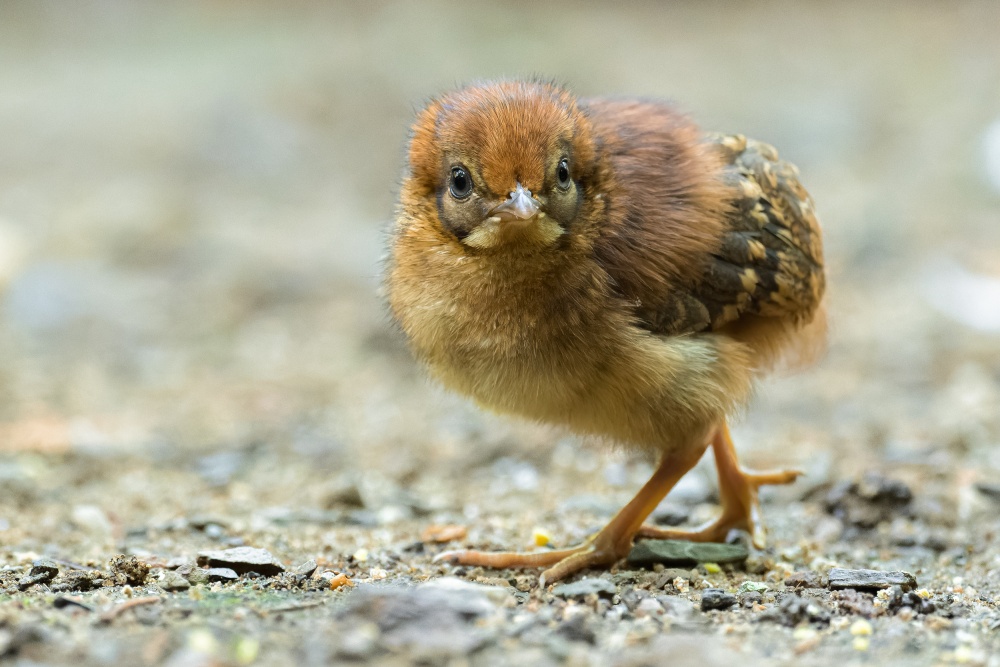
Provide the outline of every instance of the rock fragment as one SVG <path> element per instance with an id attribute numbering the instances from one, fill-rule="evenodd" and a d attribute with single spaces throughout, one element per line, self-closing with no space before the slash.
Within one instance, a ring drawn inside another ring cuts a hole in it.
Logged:
<path id="1" fill-rule="evenodd" d="M 735 605 L 737 601 L 736 595 L 728 593 L 721 589 L 708 588 L 703 591 L 700 607 L 702 611 L 717 610 L 724 610 Z"/>
<path id="2" fill-rule="evenodd" d="M 744 562 L 749 556 L 748 550 L 743 544 L 698 543 L 675 540 L 643 540 L 634 546 L 627 559 L 628 563 L 635 566 L 649 566 L 659 563 L 669 567 L 689 567 L 702 563 L 710 562 L 719 564 Z"/>
<path id="3" fill-rule="evenodd" d="M 42 584 L 50 582 L 58 575 L 59 571 L 58 565 L 53 561 L 49 559 L 42 558 L 34 561 L 28 575 L 19 580 L 18 584 L 18 588 L 23 591 L 37 584 Z"/>
<path id="4" fill-rule="evenodd" d="M 785 578 L 784 583 L 786 587 L 797 588 L 823 588 L 824 586 L 821 576 L 815 572 L 806 570 L 804 571 L 797 571 Z"/>
<path id="5" fill-rule="evenodd" d="M 913 497 L 912 492 L 908 486 L 900 481 L 888 478 L 878 473 L 870 472 L 857 482 L 843 482 L 833 487 L 824 499 L 827 512 L 840 519 L 845 523 L 863 529 L 870 529 L 885 521 L 890 521 L 900 515 L 906 513 Z"/>
<path id="6" fill-rule="evenodd" d="M 900 586 L 894 586 L 891 588 L 888 605 L 889 609 L 897 613 L 904 608 L 912 609 L 916 614 L 930 614 L 937 610 L 935 603 L 930 600 L 923 597 L 914 591 L 904 591 Z"/>
<path id="7" fill-rule="evenodd" d="M 315 572 L 318 566 L 315 560 L 308 560 L 295 568 L 294 573 L 296 579 L 303 580 L 310 578 Z"/>
<path id="8" fill-rule="evenodd" d="M 875 590 L 889 588 L 893 586 L 898 586 L 904 591 L 911 590 L 917 586 L 916 578 L 912 574 L 902 571 L 879 571 L 875 570 L 832 568 L 828 574 L 828 587 L 833 590 L 851 589 L 862 590 Z"/>
<path id="9" fill-rule="evenodd" d="M 163 573 L 159 582 L 159 586 L 165 591 L 172 592 L 187 590 L 191 585 L 187 579 L 177 572 L 172 570 L 165 570 Z"/>
<path id="10" fill-rule="evenodd" d="M 795 627 L 805 622 L 824 624 L 830 623 L 831 613 L 816 601 L 793 594 L 783 596 L 776 607 L 762 614 L 760 618 L 762 620 L 775 622 L 790 627 Z"/>
<path id="11" fill-rule="evenodd" d="M 191 585 L 207 584 L 210 580 L 206 569 L 198 567 L 194 562 L 188 561 L 177 568 L 176 573 L 186 580 Z"/>
<path id="12" fill-rule="evenodd" d="M 53 584 L 50 588 L 53 592 L 60 593 L 74 591 L 88 591 L 100 587 L 103 583 L 103 576 L 101 572 L 96 570 L 72 570 L 61 575 Z"/>
<path id="13" fill-rule="evenodd" d="M 607 596 L 614 596 L 617 592 L 617 588 L 612 582 L 601 578 L 593 577 L 591 578 L 585 578 L 574 582 L 556 585 L 552 590 L 553 595 L 566 598 L 584 597 L 591 594 Z"/>
<path id="14" fill-rule="evenodd" d="M 480 622 L 495 613 L 500 607 L 481 589 L 486 588 L 463 582 L 467 586 L 435 585 L 430 583 L 414 587 L 390 586 L 360 586 L 343 613 L 355 623 L 373 622 L 378 628 L 378 643 L 383 649 L 407 655 L 409 659 L 420 662 L 441 662 L 450 657 L 465 656 L 483 647 L 494 639 L 497 630 Z"/>
<path id="15" fill-rule="evenodd" d="M 204 551 L 198 553 L 198 564 L 203 567 L 216 568 L 230 568 L 238 574 L 254 572 L 264 576 L 274 576 L 285 571 L 284 567 L 271 553 L 264 549 L 248 547 L 239 547 L 231 549 Z"/>
<path id="16" fill-rule="evenodd" d="M 209 582 L 217 582 L 228 583 L 238 580 L 239 576 L 235 571 L 230 568 L 210 568 L 205 571 Z"/>

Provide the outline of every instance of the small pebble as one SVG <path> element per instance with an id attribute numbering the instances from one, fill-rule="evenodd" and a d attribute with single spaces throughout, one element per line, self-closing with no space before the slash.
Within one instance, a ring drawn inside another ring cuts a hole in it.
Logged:
<path id="1" fill-rule="evenodd" d="M 217 567 L 205 570 L 209 582 L 219 582 L 226 583 L 236 581 L 239 576 L 232 568 Z"/>
<path id="2" fill-rule="evenodd" d="M 703 543 L 689 542 L 677 540 L 646 540 L 636 543 L 627 558 L 629 564 L 648 567 L 660 562 L 667 566 L 694 566 L 700 563 L 713 563 L 720 564 L 744 562 L 749 556 L 748 550 L 743 544 Z"/>
<path id="3" fill-rule="evenodd" d="M 785 586 L 795 588 L 823 588 L 822 578 L 816 572 L 805 570 L 794 572 L 784 579 Z"/>
<path id="4" fill-rule="evenodd" d="M 617 593 L 617 589 L 615 585 L 606 579 L 595 577 L 581 579 L 574 582 L 556 585 L 552 590 L 553 595 L 566 598 L 583 597 L 593 594 L 608 596 L 612 596 Z"/>
<path id="5" fill-rule="evenodd" d="M 249 547 L 239 547 L 230 549 L 199 552 L 198 557 L 199 566 L 214 568 L 230 568 L 238 574 L 254 572 L 264 576 L 274 576 L 284 571 L 284 566 L 267 550 Z"/>
<path id="6" fill-rule="evenodd" d="M 664 610 L 661 604 L 655 598 L 645 598 L 639 603 L 634 612 L 636 617 L 640 618 L 648 616 L 658 616 L 663 614 Z"/>
<path id="7" fill-rule="evenodd" d="M 59 571 L 58 565 L 52 560 L 43 558 L 33 561 L 31 569 L 27 575 L 18 581 L 18 588 L 23 591 L 37 584 L 41 584 L 50 582 L 58 575 Z"/>
<path id="8" fill-rule="evenodd" d="M 739 593 L 757 592 L 763 594 L 769 590 L 769 586 L 766 583 L 749 581 L 750 580 L 742 582 L 738 590 Z"/>
<path id="9" fill-rule="evenodd" d="M 314 574 L 318 567 L 315 560 L 309 560 L 295 568 L 294 573 L 297 578 L 308 579 Z"/>
<path id="10" fill-rule="evenodd" d="M 736 596 L 726 592 L 721 589 L 710 588 L 703 591 L 701 602 L 701 611 L 718 610 L 724 610 L 736 604 L 737 600 Z"/>
<path id="11" fill-rule="evenodd" d="M 883 571 L 859 569 L 855 570 L 839 568 L 832 568 L 828 574 L 828 585 L 830 589 L 836 590 L 852 588 L 858 590 L 875 590 L 899 585 L 903 590 L 913 589 L 916 585 L 916 578 L 912 574 L 901 571 Z"/>
<path id="12" fill-rule="evenodd" d="M 159 582 L 159 586 L 165 591 L 171 592 L 187 590 L 191 585 L 189 581 L 175 571 L 166 569 L 163 573 Z"/>

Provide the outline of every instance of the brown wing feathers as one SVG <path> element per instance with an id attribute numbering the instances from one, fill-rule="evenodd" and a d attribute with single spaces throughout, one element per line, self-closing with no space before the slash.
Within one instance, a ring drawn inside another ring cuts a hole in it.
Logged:
<path id="1" fill-rule="evenodd" d="M 807 322 L 819 306 L 824 288 L 821 240 L 810 197 L 799 182 L 796 167 L 780 160 L 771 146 L 736 135 L 709 135 L 708 140 L 728 164 L 724 178 L 736 193 L 719 248 L 708 258 L 700 280 L 689 287 L 676 289 L 656 313 L 639 313 L 654 333 L 677 334 L 720 329 L 747 315 L 787 318 L 795 322 Z"/>

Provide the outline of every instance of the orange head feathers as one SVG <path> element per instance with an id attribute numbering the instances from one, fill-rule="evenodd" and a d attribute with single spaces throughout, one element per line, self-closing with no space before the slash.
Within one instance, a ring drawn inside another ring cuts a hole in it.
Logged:
<path id="1" fill-rule="evenodd" d="M 438 214 L 444 227 L 467 246 L 481 250 L 510 246 L 549 246 L 564 232 L 578 214 L 581 202 L 580 180 L 593 170 L 595 153 L 591 125 L 571 94 L 551 84 L 534 82 L 503 82 L 465 88 L 434 101 L 418 117 L 410 147 L 409 158 L 414 188 L 436 198 Z"/>

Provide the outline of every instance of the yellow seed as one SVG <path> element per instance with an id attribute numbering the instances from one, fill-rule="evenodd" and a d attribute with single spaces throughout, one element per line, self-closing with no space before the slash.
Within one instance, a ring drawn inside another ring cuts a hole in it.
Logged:
<path id="1" fill-rule="evenodd" d="M 238 664 L 243 665 L 248 665 L 254 662 L 257 658 L 259 653 L 260 645 L 259 640 L 249 637 L 241 637 L 236 643 L 234 650 L 235 657 Z"/>
<path id="2" fill-rule="evenodd" d="M 860 619 L 851 624 L 850 632 L 852 635 L 862 637 L 871 635 L 873 631 L 871 624 L 866 620 Z"/>
<path id="3" fill-rule="evenodd" d="M 707 562 L 702 565 L 708 574 L 718 574 L 722 572 L 721 568 L 718 564 L 711 562 Z"/>
<path id="4" fill-rule="evenodd" d="M 547 531 L 542 528 L 536 527 L 533 531 L 533 540 L 535 545 L 541 547 L 549 545 L 551 541 L 551 537 Z"/>

